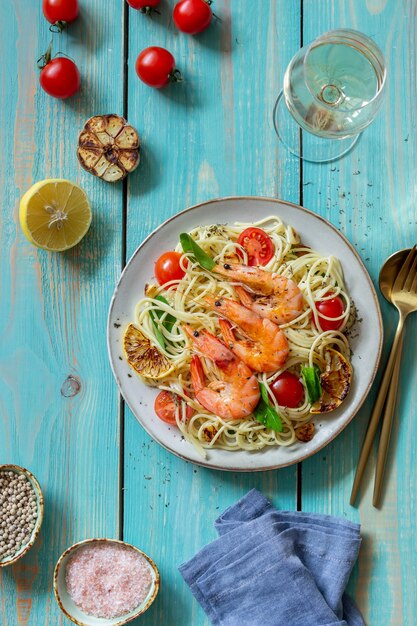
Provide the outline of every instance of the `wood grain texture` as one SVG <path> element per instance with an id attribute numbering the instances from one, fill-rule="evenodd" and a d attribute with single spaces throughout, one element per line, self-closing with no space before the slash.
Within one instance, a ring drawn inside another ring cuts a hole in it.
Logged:
<path id="1" fill-rule="evenodd" d="M 127 248 L 129 256 L 145 236 L 163 220 L 190 205 L 215 197 L 231 195 L 267 195 L 298 201 L 299 181 L 298 161 L 279 146 L 272 124 L 272 109 L 282 81 L 282 70 L 299 46 L 300 14 L 296 4 L 283 1 L 264 3 L 262 11 L 252 2 L 227 2 L 217 2 L 215 10 L 222 19 L 198 37 L 188 37 L 177 32 L 167 11 L 149 22 L 136 12 L 130 11 L 129 58 L 129 118 L 140 128 L 143 138 L 143 164 L 136 177 L 129 179 Z M 218 513 L 255 486 L 284 508 L 296 508 L 296 467 L 264 474 L 247 475 L 218 472 L 192 466 L 176 458 L 155 444 L 141 428 L 131 413 L 127 411 L 125 433 L 124 539 L 135 543 L 151 554 L 160 568 L 162 580 L 160 596 L 152 608 L 142 619 L 143 626 L 177 624 L 205 626 L 209 623 L 177 571 L 177 567 L 215 536 L 213 523 Z M 139 82 L 134 72 L 134 63 L 140 50 L 155 42 L 169 49 L 174 55 L 186 81 L 158 93 Z"/>
<path id="2" fill-rule="evenodd" d="M 416 225 L 416 0 L 219 0 L 214 10 L 222 18 L 197 38 L 178 33 L 170 18 L 174 0 L 162 0 L 161 15 L 150 20 L 136 11 L 124 9 L 122 0 L 104 4 L 99 0 L 80 0 L 82 16 L 64 35 L 54 37 L 56 47 L 76 59 L 83 77 L 82 93 L 65 103 L 50 99 L 38 88 L 35 61 L 46 48 L 50 37 L 38 0 L 5 0 L 2 6 L 0 53 L 5 61 L 0 68 L 0 91 L 3 103 L 0 128 L 0 239 L 0 461 L 26 465 L 36 474 L 44 490 L 47 510 L 41 537 L 31 552 L 12 569 L 0 571 L 0 621 L 3 626 L 44 626 L 70 623 L 61 617 L 51 589 L 53 567 L 60 552 L 72 542 L 90 536 L 121 536 L 145 550 L 156 560 L 162 575 L 161 592 L 152 608 L 139 622 L 143 626 L 208 626 L 208 621 L 177 572 L 177 566 L 214 537 L 213 521 L 220 511 L 255 486 L 282 508 L 296 508 L 296 467 L 268 473 L 246 475 L 209 471 L 177 459 L 151 440 L 128 410 L 120 412 L 124 429 L 119 433 L 119 403 L 106 355 L 105 328 L 108 304 L 126 252 L 128 258 L 146 235 L 168 217 L 194 203 L 225 195 L 265 195 L 302 203 L 337 225 L 355 245 L 375 281 L 385 256 L 416 241 Z M 371 507 L 373 461 L 368 469 L 366 488 L 358 510 L 348 506 L 353 475 L 375 390 L 358 416 L 340 437 L 302 465 L 302 509 L 354 518 L 363 524 L 364 543 L 351 585 L 370 626 L 415 626 L 417 563 L 416 439 L 414 434 L 417 379 L 415 367 L 416 320 L 409 319 L 403 359 L 403 373 L 389 465 L 388 486 L 382 512 Z M 276 140 L 271 115 L 287 64 L 301 44 L 334 27 L 356 27 L 374 38 L 387 56 L 389 78 L 384 108 L 350 155 L 333 165 L 300 164 Z M 81 245 L 62 256 L 35 250 L 22 236 L 16 215 L 20 196 L 34 182 L 48 176 L 63 176 L 79 182 L 91 197 L 94 213 L 92 229 Z M 90 114 L 124 112 L 143 138 L 142 164 L 128 180 L 126 205 L 121 186 L 105 185 L 78 168 L 74 148 L 78 131 Z M 158 92 L 138 81 L 133 65 L 139 52 L 148 45 L 166 46 L 174 55 L 186 81 Z M 72 398 L 64 398 L 59 390 L 69 374 L 81 380 L 81 392 Z M 390 305 L 381 301 L 386 331 L 385 358 L 396 320 Z M 119 492 L 119 459 L 124 467 L 123 492 Z M 124 99 L 125 51 L 127 55 L 127 93 Z"/>
<path id="3" fill-rule="evenodd" d="M 45 51 L 51 36 L 41 12 L 41 2 L 7 1 L 2 6 L 1 54 L 8 62 L 1 68 L 2 118 L 0 133 L 3 148 L 1 152 L 1 178 L 0 337 L 0 463 L 9 462 L 27 466 L 38 478 L 45 495 L 45 518 L 40 538 L 27 556 L 9 569 L 0 572 L 1 624 L 7 626 L 62 624 L 64 620 L 52 593 L 53 568 L 60 553 L 73 542 L 91 536 L 117 536 L 119 488 L 118 478 L 119 440 L 117 412 L 118 398 L 107 361 L 105 333 L 108 302 L 120 270 L 122 205 L 121 189 L 98 182 L 79 168 L 75 150 L 77 134 L 88 117 L 97 112 L 123 112 L 123 8 L 115 2 L 103 13 L 100 1 L 83 0 L 80 18 L 67 33 L 54 36 L 54 49 L 67 53 L 77 61 L 82 75 L 82 92 L 67 102 L 57 101 L 47 96 L 38 85 L 36 59 Z M 17 211 L 20 197 L 32 183 L 46 177 L 65 177 L 80 183 L 90 197 L 94 214 L 91 230 L 80 246 L 64 254 L 50 254 L 37 249 L 27 242 L 20 230 Z M 81 385 L 80 393 L 72 397 L 61 396 L 61 387 L 69 375 L 76 377 Z"/>
<path id="4" fill-rule="evenodd" d="M 304 41 L 309 41 L 322 32 L 337 27 L 356 28 L 372 36 L 381 48 L 386 58 L 388 75 L 385 103 L 374 124 L 365 131 L 352 153 L 336 164 L 319 165 L 305 164 L 303 170 L 303 204 L 326 217 L 340 228 L 354 244 L 376 284 L 380 268 L 385 258 L 397 250 L 412 245 L 416 239 L 416 192 L 413 173 L 417 156 L 416 127 L 416 3 L 380 0 L 340 2 L 321 2 L 318 15 L 316 2 L 305 0 L 304 5 Z M 355 509 L 349 506 L 350 491 L 361 445 L 376 392 L 375 386 L 359 414 L 342 435 L 320 453 L 303 464 L 303 509 L 341 515 L 361 522 L 364 538 L 358 566 L 351 584 L 368 624 L 386 626 L 411 626 L 415 625 L 416 567 L 415 551 L 417 539 L 415 528 L 417 477 L 413 460 L 416 450 L 415 438 L 411 436 L 415 423 L 416 387 L 415 349 L 417 319 L 409 318 L 398 406 L 391 447 L 383 508 L 379 512 L 372 507 L 372 498 L 375 458 L 371 459 L 359 508 Z M 380 296 L 385 325 L 385 347 L 382 363 L 386 358 L 397 318 L 395 310 Z"/>

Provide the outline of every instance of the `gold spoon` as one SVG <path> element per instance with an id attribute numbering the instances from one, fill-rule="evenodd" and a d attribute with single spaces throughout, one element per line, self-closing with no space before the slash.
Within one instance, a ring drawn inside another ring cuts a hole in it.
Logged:
<path id="1" fill-rule="evenodd" d="M 401 360 L 402 340 L 405 320 L 410 313 L 417 310 L 417 256 L 416 245 L 410 250 L 397 253 L 387 259 L 380 272 L 379 283 L 384 296 L 396 307 L 399 313 L 399 320 L 391 350 L 363 444 L 354 480 L 350 502 L 354 504 L 370 453 L 396 363 Z M 379 502 L 383 473 L 391 428 L 395 397 L 399 373 L 399 364 L 395 372 L 397 380 L 390 396 L 385 415 L 387 425 L 381 438 L 382 449 L 378 461 L 378 470 L 375 481 L 374 506 Z M 403 263 L 404 254 L 408 254 Z"/>
<path id="2" fill-rule="evenodd" d="M 401 367 L 401 360 L 403 344 L 403 337 L 402 337 L 396 362 L 395 362 L 391 380 L 389 387 L 382 418 L 382 425 L 377 457 L 373 498 L 373 506 L 379 507 L 388 450 L 396 402 L 400 371 Z M 380 290 L 386 300 L 391 303 L 392 288 L 396 278 L 411 249 L 404 249 L 390 256 L 385 263 L 380 273 L 379 280 L 379 284 Z"/>

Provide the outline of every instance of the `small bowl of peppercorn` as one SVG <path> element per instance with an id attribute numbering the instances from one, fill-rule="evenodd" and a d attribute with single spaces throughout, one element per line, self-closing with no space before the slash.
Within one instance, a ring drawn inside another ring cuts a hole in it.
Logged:
<path id="1" fill-rule="evenodd" d="M 38 482 L 29 470 L 16 465 L 0 465 L 0 568 L 14 564 L 19 559 L 32 547 L 39 533 L 43 517 L 44 505 L 42 492 Z"/>

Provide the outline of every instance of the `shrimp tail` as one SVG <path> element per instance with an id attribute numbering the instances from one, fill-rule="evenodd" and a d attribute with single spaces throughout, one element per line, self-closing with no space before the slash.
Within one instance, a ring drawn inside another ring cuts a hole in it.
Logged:
<path id="1" fill-rule="evenodd" d="M 253 302 L 253 300 L 250 294 L 241 286 L 237 286 L 236 285 L 235 290 L 242 304 L 247 307 L 248 307 L 249 309 Z"/>
<path id="2" fill-rule="evenodd" d="M 205 385 L 206 379 L 200 358 L 196 355 L 193 355 L 191 361 L 190 368 L 192 385 L 196 395 L 204 389 Z"/>
<path id="3" fill-rule="evenodd" d="M 235 338 L 233 331 L 232 325 L 227 320 L 223 319 L 219 319 L 219 324 L 221 333 L 223 338 L 226 343 L 230 346 L 234 344 Z"/>

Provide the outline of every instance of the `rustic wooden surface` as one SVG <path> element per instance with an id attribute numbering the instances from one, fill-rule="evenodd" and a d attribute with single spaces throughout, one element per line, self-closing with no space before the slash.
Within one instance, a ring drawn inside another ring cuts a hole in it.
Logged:
<path id="1" fill-rule="evenodd" d="M 120 1 L 81 0 L 81 17 L 65 34 L 54 36 L 54 47 L 76 59 L 84 79 L 81 93 L 65 103 L 51 99 L 39 89 L 35 62 L 48 45 L 50 37 L 38 0 L 4 0 L 1 7 L 0 82 L 2 101 L 0 132 L 1 255 L 0 260 L 0 461 L 27 465 L 39 479 L 47 502 L 41 538 L 25 558 L 0 574 L 0 613 L 2 626 L 53 626 L 66 623 L 52 595 L 52 572 L 59 554 L 74 541 L 96 536 L 122 537 L 147 551 L 158 562 L 163 587 L 152 609 L 139 621 L 144 626 L 208 626 L 208 621 L 177 573 L 177 566 L 215 536 L 212 523 L 218 512 L 255 486 L 281 507 L 331 513 L 362 522 L 365 541 L 350 585 L 369 626 L 415 626 L 417 587 L 416 475 L 417 439 L 414 435 L 417 380 L 415 365 L 416 322 L 409 319 L 387 488 L 381 512 L 371 506 L 371 470 L 359 509 L 348 506 L 353 475 L 374 392 L 354 422 L 329 446 L 297 468 L 251 475 L 216 472 L 192 466 L 174 457 L 153 442 L 119 400 L 107 359 L 105 331 L 108 302 L 123 265 L 144 237 L 166 218 L 193 203 L 224 195 L 265 195 L 301 203 L 337 225 L 357 247 L 375 282 L 384 257 L 416 240 L 416 0 L 217 0 L 215 11 L 222 19 L 197 38 L 177 33 L 170 18 L 173 0 L 162 0 L 161 15 L 149 20 Z M 386 55 L 389 77 L 385 107 L 349 156 L 332 165 L 301 164 L 281 147 L 274 133 L 271 114 L 286 66 L 301 44 L 334 27 L 354 27 L 374 37 Z M 65 254 L 49 254 L 32 247 L 21 234 L 17 216 L 19 198 L 33 182 L 51 176 L 67 177 L 83 185 L 95 210 L 92 230 L 79 247 Z M 125 113 L 143 137 L 143 163 L 126 185 L 112 186 L 96 180 L 78 168 L 74 149 L 77 133 L 89 115 L 108 112 Z M 171 49 L 186 80 L 159 93 L 138 82 L 133 65 L 139 51 L 151 43 Z M 395 325 L 394 311 L 382 301 L 387 346 Z M 62 387 L 69 375 L 79 380 L 80 392 L 70 398 L 61 394 Z"/>

